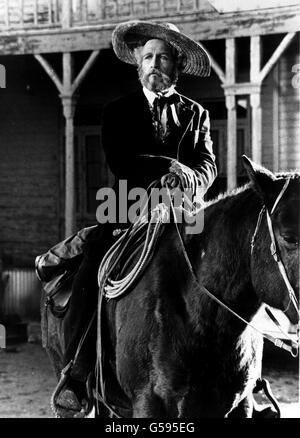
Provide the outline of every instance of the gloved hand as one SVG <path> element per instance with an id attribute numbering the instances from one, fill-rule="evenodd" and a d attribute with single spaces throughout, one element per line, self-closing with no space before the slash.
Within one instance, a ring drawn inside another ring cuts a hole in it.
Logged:
<path id="1" fill-rule="evenodd" d="M 172 173 L 168 173 L 161 178 L 161 185 L 162 187 L 166 186 L 170 189 L 178 188 L 182 190 L 181 181 L 178 175 Z"/>
<path id="2" fill-rule="evenodd" d="M 171 165 L 169 168 L 170 174 L 165 175 L 161 178 L 161 182 L 162 186 L 166 185 L 170 188 L 174 188 L 177 187 L 181 189 L 191 189 L 193 194 L 196 193 L 197 183 L 196 175 L 192 169 L 176 160 L 172 160 Z"/>

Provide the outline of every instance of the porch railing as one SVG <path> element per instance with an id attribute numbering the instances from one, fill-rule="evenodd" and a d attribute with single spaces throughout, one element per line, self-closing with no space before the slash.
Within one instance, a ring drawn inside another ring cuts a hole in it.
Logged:
<path id="1" fill-rule="evenodd" d="M 174 14 L 181 14 L 202 11 L 205 3 L 204 0 L 0 0 L 0 31 L 16 29 L 28 29 L 54 27 L 65 27 L 67 17 L 68 27 L 75 26 L 83 26 L 104 23 L 108 21 L 119 21 L 140 18 L 164 17 Z"/>

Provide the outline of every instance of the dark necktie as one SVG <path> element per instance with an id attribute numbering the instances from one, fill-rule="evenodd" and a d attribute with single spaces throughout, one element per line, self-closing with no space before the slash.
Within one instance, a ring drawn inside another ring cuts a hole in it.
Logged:
<path id="1" fill-rule="evenodd" d="M 155 120 L 158 125 L 159 136 L 165 136 L 168 134 L 168 130 L 170 125 L 170 120 L 172 117 L 171 105 L 178 103 L 180 99 L 178 93 L 174 93 L 167 97 L 163 96 L 156 97 L 153 103 L 153 107 L 154 117 Z M 163 117 L 162 119 L 163 111 L 166 106 L 166 111 L 164 119 Z"/>
<path id="2" fill-rule="evenodd" d="M 161 120 L 161 116 L 164 108 L 165 106 L 169 107 L 173 104 L 175 104 L 179 102 L 179 95 L 175 93 L 174 93 L 167 97 L 163 96 L 156 97 L 154 100 L 153 105 L 155 115 L 157 119 L 157 120 Z"/>

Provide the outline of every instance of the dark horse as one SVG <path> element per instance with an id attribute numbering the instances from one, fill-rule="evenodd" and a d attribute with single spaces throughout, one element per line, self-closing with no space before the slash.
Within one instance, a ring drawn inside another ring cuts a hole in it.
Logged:
<path id="1" fill-rule="evenodd" d="M 279 269 L 270 252 L 270 236 L 267 225 L 266 213 L 262 213 L 260 224 L 257 219 L 264 204 L 270 213 L 277 199 L 277 205 L 271 216 L 278 251 L 295 294 L 299 298 L 299 254 L 298 250 L 300 174 L 288 173 L 275 175 L 245 158 L 244 163 L 250 179 L 250 184 L 222 196 L 206 205 L 203 232 L 199 234 L 186 234 L 184 224 L 181 229 L 183 247 L 174 224 L 167 225 L 156 249 L 153 257 L 142 277 L 130 292 L 119 299 L 106 301 L 103 316 L 107 362 L 104 371 L 106 401 L 114 406 L 119 416 L 174 418 L 196 418 L 253 417 L 253 390 L 261 372 L 263 339 L 261 335 L 208 295 L 207 290 L 246 321 L 251 321 L 261 305 L 265 303 L 284 312 L 293 325 L 299 323 L 299 311 L 293 303 Z M 63 348 L 57 335 L 57 345 L 51 348 L 58 350 Z M 52 328 L 59 335 L 60 328 L 53 323 Z M 251 251 L 253 233 L 257 234 Z"/>

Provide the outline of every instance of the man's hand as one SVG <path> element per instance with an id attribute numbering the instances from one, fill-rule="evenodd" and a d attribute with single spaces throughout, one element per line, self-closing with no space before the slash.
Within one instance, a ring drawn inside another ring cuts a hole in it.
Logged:
<path id="1" fill-rule="evenodd" d="M 162 177 L 161 182 L 162 186 L 166 185 L 170 188 L 175 188 L 177 187 L 181 189 L 192 189 L 192 193 L 195 193 L 198 185 L 196 177 L 194 171 L 187 166 L 181 163 L 176 160 L 172 160 L 171 165 L 169 168 L 170 173 Z"/>
<path id="2" fill-rule="evenodd" d="M 165 175 L 161 178 L 161 185 L 162 187 L 166 186 L 170 189 L 177 188 L 178 186 L 181 190 L 182 187 L 180 178 L 175 174 L 170 173 Z"/>

